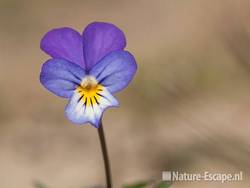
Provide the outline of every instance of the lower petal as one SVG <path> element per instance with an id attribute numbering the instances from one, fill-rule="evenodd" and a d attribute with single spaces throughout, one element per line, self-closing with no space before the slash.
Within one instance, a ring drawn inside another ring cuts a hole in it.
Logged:
<path id="1" fill-rule="evenodd" d="M 65 110 L 65 114 L 68 119 L 74 123 L 77 124 L 81 125 L 87 123 L 91 123 L 94 127 L 98 128 L 100 120 L 105 109 L 109 108 L 110 107 L 117 107 L 119 104 L 115 97 L 111 95 L 111 93 L 104 87 L 103 86 L 100 92 L 100 90 L 94 95 L 90 97 L 87 97 L 76 89 L 69 102 Z"/>

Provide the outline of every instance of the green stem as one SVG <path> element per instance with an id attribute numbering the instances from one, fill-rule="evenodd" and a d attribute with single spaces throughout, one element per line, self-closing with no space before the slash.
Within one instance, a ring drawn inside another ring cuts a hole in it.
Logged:
<path id="1" fill-rule="evenodd" d="M 102 120 L 101 120 L 99 125 L 98 132 L 101 146 L 102 150 L 102 152 L 104 163 L 106 176 L 106 180 L 107 188 L 112 188 L 112 183 L 111 172 L 109 160 L 107 148 L 105 138 L 102 122 Z"/>

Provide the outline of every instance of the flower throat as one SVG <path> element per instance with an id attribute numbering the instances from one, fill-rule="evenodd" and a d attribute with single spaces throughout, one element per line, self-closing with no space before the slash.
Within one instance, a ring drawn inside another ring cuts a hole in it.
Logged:
<path id="1" fill-rule="evenodd" d="M 88 76 L 82 80 L 81 85 L 78 86 L 76 90 L 80 95 L 79 102 L 81 101 L 82 102 L 87 106 L 92 105 L 92 106 L 100 103 L 101 95 L 102 97 L 101 93 L 103 90 L 103 86 L 99 84 L 98 83 L 94 77 Z"/>

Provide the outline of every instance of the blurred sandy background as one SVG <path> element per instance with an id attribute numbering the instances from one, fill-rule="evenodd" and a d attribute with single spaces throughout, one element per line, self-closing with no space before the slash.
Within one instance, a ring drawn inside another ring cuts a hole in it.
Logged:
<path id="1" fill-rule="evenodd" d="M 248 188 L 250 184 L 249 176 L 250 170 L 250 25 L 250 2 L 246 0 L 222 0 L 218 1 L 200 0 L 174 0 L 100 1 L 96 0 L 56 1 L 0 0 L 0 188 L 32 188 L 35 181 L 42 181 L 51 188 L 81 188 L 104 184 L 103 166 L 98 137 L 96 129 L 88 125 L 80 127 L 71 124 L 63 115 L 66 101 L 46 91 L 39 82 L 40 66 L 49 57 L 39 49 L 39 42 L 44 33 L 52 28 L 67 26 L 76 28 L 80 33 L 86 25 L 93 21 L 113 22 L 126 33 L 128 44 L 127 49 L 135 55 L 139 66 L 137 74 L 131 85 L 123 92 L 117 95 L 121 104 L 120 108 L 108 110 L 104 116 L 104 124 L 112 165 L 115 188 L 135 181 L 149 179 L 161 179 L 161 171 L 172 170 L 191 172 L 202 172 L 206 170 L 214 172 L 236 172 L 243 170 L 245 181 L 225 184 L 200 182 L 193 183 L 187 182 L 174 184 L 173 188 L 224 187 Z"/>

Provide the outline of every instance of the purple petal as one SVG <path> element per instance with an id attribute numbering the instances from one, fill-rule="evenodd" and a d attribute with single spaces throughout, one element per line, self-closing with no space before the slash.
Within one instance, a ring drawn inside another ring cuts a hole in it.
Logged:
<path id="1" fill-rule="evenodd" d="M 89 70 L 99 61 L 106 55 L 111 52 L 113 51 L 120 50 L 124 49 L 126 45 L 126 41 L 124 33 L 117 27 L 114 25 L 109 23 L 95 22 L 90 24 L 85 28 L 85 29 L 83 33 L 83 45 L 86 69 Z"/>
<path id="2" fill-rule="evenodd" d="M 40 81 L 44 86 L 46 88 L 53 93 L 61 97 L 63 97 L 67 98 L 71 97 L 74 91 L 78 85 L 80 85 L 82 79 L 85 75 L 85 71 L 79 66 L 75 64 L 62 59 L 52 59 L 50 60 L 49 60 L 43 64 L 40 76 Z"/>
<path id="3" fill-rule="evenodd" d="M 59 29 L 54 29 L 45 34 L 45 35 L 42 39 L 40 45 L 41 49 L 51 56 L 51 57 L 56 58 L 64 59 L 77 64 L 81 66 L 83 68 L 85 68 L 83 52 L 83 48 L 82 39 L 81 35 L 76 31 L 70 28 L 57 28 Z"/>
<path id="4" fill-rule="evenodd" d="M 105 87 L 112 93 L 118 92 L 119 91 L 126 87 L 132 79 L 137 69 L 137 66 L 134 58 L 129 52 L 123 51 L 115 51 L 106 56 L 97 64 L 91 69 L 90 74 L 91 75 L 95 76 L 98 82 Z"/>

